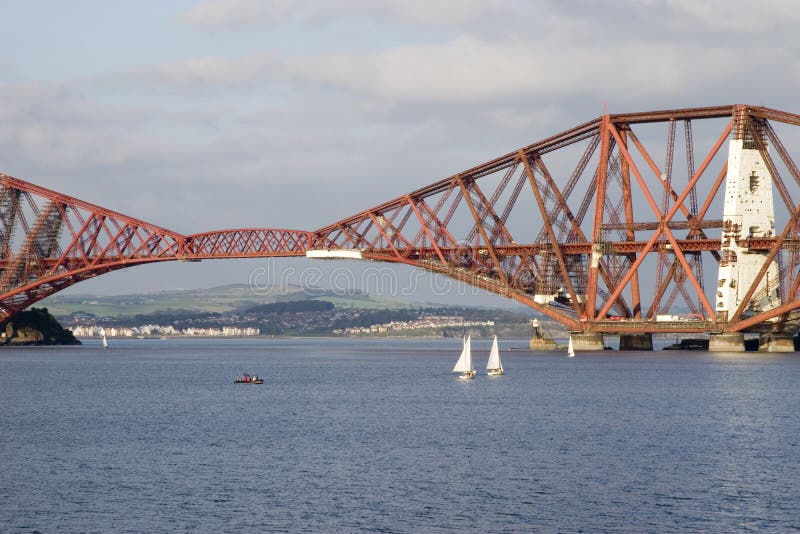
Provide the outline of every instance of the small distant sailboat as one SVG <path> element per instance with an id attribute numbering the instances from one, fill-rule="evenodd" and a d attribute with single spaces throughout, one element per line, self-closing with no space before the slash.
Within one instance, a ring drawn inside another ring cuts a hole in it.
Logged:
<path id="1" fill-rule="evenodd" d="M 570 335 L 567 351 L 568 357 L 572 358 L 575 357 L 575 353 L 571 336 Z"/>
<path id="2" fill-rule="evenodd" d="M 494 336 L 493 342 L 489 358 L 486 369 L 489 376 L 503 376 L 503 369 L 500 357 L 498 345 L 497 336 Z"/>
<path id="3" fill-rule="evenodd" d="M 110 348 L 109 347 L 107 339 L 105 332 L 103 332 L 102 337 L 102 344 L 104 349 Z"/>
<path id="4" fill-rule="evenodd" d="M 471 349 L 471 339 L 468 335 L 463 343 L 463 348 L 459 358 L 452 372 L 456 372 L 463 373 L 457 378 L 465 380 L 474 378 L 475 372 L 472 362 Z"/>

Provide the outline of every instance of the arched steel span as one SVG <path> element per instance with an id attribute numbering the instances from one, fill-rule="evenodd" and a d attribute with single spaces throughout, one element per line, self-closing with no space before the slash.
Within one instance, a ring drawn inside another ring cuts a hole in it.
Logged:
<path id="1" fill-rule="evenodd" d="M 312 232 L 291 230 L 248 228 L 184 235 L 163 228 L 0 173 L 0 245 L 2 249 L 2 262 L 0 266 L 0 320 L 4 320 L 37 301 L 78 282 L 122 268 L 162 261 L 198 261 L 203 259 L 275 256 L 303 256 L 311 240 Z M 20 229 L 22 236 L 14 235 Z"/>
<path id="2" fill-rule="evenodd" d="M 709 332 L 795 329 L 793 312 L 799 307 L 800 173 L 784 140 L 796 142 L 800 116 L 766 107 L 736 105 L 603 116 L 312 232 L 269 229 L 245 229 L 182 235 L 1 174 L 0 237 L 4 249 L 0 287 L 0 318 L 6 318 L 36 301 L 74 283 L 119 268 L 158 261 L 240 257 L 299 256 L 313 249 L 353 249 L 365 259 L 403 263 L 442 274 L 518 300 L 576 330 L 600 332 Z M 723 315 L 715 311 L 716 268 L 729 259 L 720 255 L 724 224 L 720 217 L 727 167 L 726 140 L 741 139 L 760 151 L 779 197 L 775 204 L 775 230 L 767 236 L 736 236 L 738 244 L 780 266 L 780 305 L 765 310 L 752 309 L 768 269 L 762 268 L 749 287 L 738 289 L 745 297 L 735 313 Z M 14 239 L 14 230 L 22 229 L 21 239 Z"/>

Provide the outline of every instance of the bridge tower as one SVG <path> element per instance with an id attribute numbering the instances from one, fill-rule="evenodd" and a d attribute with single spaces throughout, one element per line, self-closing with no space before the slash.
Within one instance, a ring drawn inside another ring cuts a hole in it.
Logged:
<path id="1" fill-rule="evenodd" d="M 760 121 L 747 120 L 745 107 L 740 107 L 734 111 L 734 126 L 729 147 L 723 214 L 723 220 L 716 300 L 716 318 L 719 324 L 725 324 L 736 315 L 761 312 L 781 305 L 779 267 L 776 261 L 771 261 L 751 297 L 747 298 L 748 289 L 757 278 L 767 259 L 768 251 L 750 249 L 749 239 L 772 238 L 775 234 L 775 219 L 772 188 L 773 180 L 760 148 L 767 148 L 766 136 Z M 712 333 L 709 348 L 713 351 L 744 351 L 743 333 Z"/>

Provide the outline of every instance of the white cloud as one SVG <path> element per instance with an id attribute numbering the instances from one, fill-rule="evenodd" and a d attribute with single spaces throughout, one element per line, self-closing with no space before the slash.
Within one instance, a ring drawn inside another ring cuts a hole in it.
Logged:
<path id="1" fill-rule="evenodd" d="M 533 3 L 515 0 L 429 0 L 422 2 L 403 0 L 332 0 L 325 2 L 306 0 L 206 0 L 184 12 L 180 19 L 192 26 L 233 28 L 267 26 L 296 22 L 312 27 L 367 18 L 378 24 L 395 24 L 418 28 L 431 27 L 458 29 L 465 33 L 503 37 L 547 34 L 558 40 L 581 41 L 617 39 L 626 35 L 652 36 L 661 34 L 674 36 L 693 35 L 692 41 L 701 41 L 713 33 L 718 37 L 725 34 L 758 35 L 773 39 L 778 32 L 793 31 L 800 19 L 800 11 L 793 0 L 765 0 L 756 4 L 749 0 L 628 0 L 610 3 L 593 0 L 578 0 L 570 2 L 546 1 Z"/>
<path id="2" fill-rule="evenodd" d="M 544 13 L 530 12 L 509 24 L 507 34 L 465 32 L 436 42 L 420 43 L 410 40 L 377 48 L 353 51 L 319 47 L 288 54 L 258 52 L 238 57 L 214 56 L 187 59 L 173 63 L 137 69 L 119 76 L 119 82 L 172 87 L 182 91 L 238 87 L 298 95 L 337 91 L 347 100 L 361 100 L 361 112 L 371 108 L 380 112 L 404 104 L 453 106 L 484 105 L 507 106 L 507 98 L 552 99 L 590 95 L 603 98 L 614 96 L 631 102 L 631 95 L 646 98 L 675 98 L 677 106 L 689 94 L 725 86 L 728 92 L 737 89 L 745 95 L 757 85 L 747 71 L 776 72 L 795 62 L 790 49 L 776 48 L 771 39 L 713 39 L 702 33 L 709 23 L 707 15 L 688 4 L 631 1 L 628 5 L 604 10 L 595 3 L 585 1 L 586 16 L 579 10 L 567 12 L 564 6 Z M 379 12 L 413 22 L 422 11 L 433 21 L 437 12 L 445 13 L 453 7 L 448 1 L 437 2 L 428 12 L 411 3 L 372 3 L 359 0 L 342 0 L 324 6 L 328 10 Z M 467 2 L 458 11 L 463 20 L 520 8 L 516 4 Z M 640 17 L 630 24 L 615 19 L 626 6 Z M 284 4 L 283 12 L 303 11 L 302 2 Z M 223 3 L 232 10 L 236 2 Z M 595 21 L 589 20 L 589 15 L 601 17 Z"/>
<path id="3" fill-rule="evenodd" d="M 407 102 L 461 105 L 468 103 L 489 103 L 523 95 L 534 97 L 583 93 L 589 86 L 603 87 L 609 90 L 624 90 L 634 84 L 642 91 L 663 94 L 683 89 L 691 72 L 693 84 L 717 75 L 708 65 L 727 67 L 738 53 L 713 48 L 694 50 L 687 46 L 663 46 L 659 43 L 609 43 L 601 56 L 593 48 L 582 47 L 545 51 L 536 43 L 519 41 L 498 43 L 467 35 L 442 44 L 398 46 L 373 53 L 317 53 L 280 59 L 264 54 L 240 58 L 210 57 L 189 59 L 169 64 L 136 69 L 102 79 L 101 82 L 130 87 L 132 83 L 141 90 L 169 87 L 185 91 L 243 88 L 264 90 L 271 83 L 300 94 L 335 89 L 361 98 L 367 97 L 384 106 Z M 690 62 L 684 61 L 688 54 L 694 59 Z"/>
<path id="4" fill-rule="evenodd" d="M 330 15 L 349 16 L 368 16 L 383 20 L 391 20 L 413 24 L 437 26 L 469 25 L 479 23 L 485 24 L 491 20 L 517 13 L 515 3 L 503 0 L 430 0 L 419 2 L 398 0 L 377 2 L 369 0 L 337 0 L 331 3 L 327 11 Z"/>
<path id="5" fill-rule="evenodd" d="M 442 45 L 404 46 L 391 49 L 373 55 L 337 54 L 294 59 L 286 68 L 300 83 L 331 86 L 389 102 L 436 102 L 442 104 L 499 103 L 508 98 L 526 96 L 532 99 L 557 98 L 600 90 L 610 93 L 635 92 L 650 96 L 677 95 L 688 88 L 720 78 L 716 69 L 728 69 L 742 58 L 740 52 L 714 48 L 695 49 L 686 45 L 666 46 L 662 43 L 628 42 L 608 43 L 600 55 L 595 48 L 583 47 L 544 51 L 536 43 L 522 42 L 491 43 L 471 36 L 463 36 Z"/>
<path id="6" fill-rule="evenodd" d="M 119 86 L 134 84 L 177 87 L 187 90 L 248 85 L 268 81 L 272 72 L 279 64 L 270 54 L 261 53 L 240 58 L 216 56 L 195 57 L 158 65 L 152 65 L 132 68 L 120 73 L 98 77 L 100 83 L 107 83 Z"/>
<path id="7" fill-rule="evenodd" d="M 242 26 L 256 23 L 269 22 L 275 23 L 296 16 L 313 9 L 316 3 L 302 0 L 209 0 L 196 5 L 181 15 L 182 20 L 188 24 L 202 26 Z"/>
<path id="8" fill-rule="evenodd" d="M 383 21 L 435 26 L 469 25 L 486 22 L 490 19 L 508 18 L 518 11 L 514 3 L 502 0 L 428 0 L 424 2 L 393 0 L 377 2 L 369 0 L 332 0 L 324 3 L 311 0 L 208 0 L 189 9 L 181 15 L 181 20 L 190 25 L 203 26 L 236 27 L 251 25 L 272 25 L 291 20 L 318 23 L 360 17 Z"/>
<path id="9" fill-rule="evenodd" d="M 800 11 L 795 0 L 765 0 L 755 3 L 748 0 L 708 0 L 701 2 L 693 0 L 669 0 L 667 5 L 674 13 L 673 21 L 690 20 L 695 25 L 711 30 L 725 33 L 751 35 L 760 34 L 783 28 L 795 28 L 800 19 Z M 747 42 L 743 42 L 740 46 L 746 46 Z"/>

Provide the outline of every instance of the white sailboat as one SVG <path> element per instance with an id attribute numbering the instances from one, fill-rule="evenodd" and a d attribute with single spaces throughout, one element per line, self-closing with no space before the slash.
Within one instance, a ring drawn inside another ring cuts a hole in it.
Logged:
<path id="1" fill-rule="evenodd" d="M 569 358 L 575 357 L 575 353 L 571 336 L 570 336 L 568 344 L 567 353 Z"/>
<path id="2" fill-rule="evenodd" d="M 463 343 L 463 348 L 459 358 L 452 372 L 457 372 L 462 373 L 459 377 L 459 379 L 473 379 L 475 374 L 472 362 L 471 349 L 471 338 L 468 336 Z"/>
<path id="3" fill-rule="evenodd" d="M 503 375 L 503 369 L 500 357 L 498 345 L 497 336 L 494 336 L 493 342 L 489 358 L 486 369 L 489 376 L 499 376 Z"/>
<path id="4" fill-rule="evenodd" d="M 102 337 L 102 344 L 104 349 L 106 349 L 109 347 L 105 332 L 103 332 Z"/>

